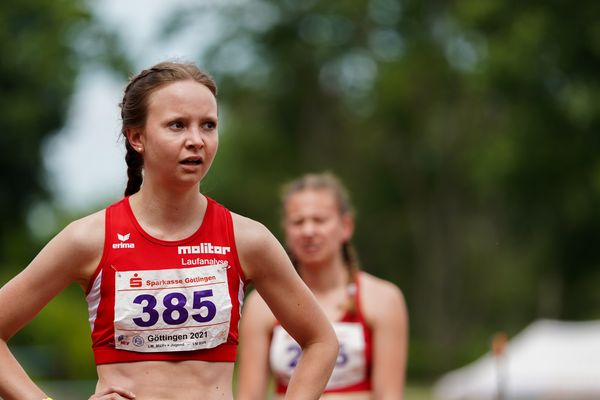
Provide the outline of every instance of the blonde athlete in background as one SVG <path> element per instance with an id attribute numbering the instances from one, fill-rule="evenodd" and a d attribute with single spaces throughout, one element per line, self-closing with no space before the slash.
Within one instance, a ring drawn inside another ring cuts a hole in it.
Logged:
<path id="1" fill-rule="evenodd" d="M 336 400 L 397 400 L 403 397 L 407 344 L 407 312 L 401 291 L 393 284 L 359 270 L 351 241 L 354 228 L 353 213 L 347 192 L 337 178 L 329 173 L 305 175 L 287 185 L 283 194 L 283 225 L 287 246 L 300 276 L 313 292 L 336 330 L 340 346 L 337 363 L 322 399 Z M 239 400 L 262 400 L 266 398 L 269 375 L 274 376 L 276 398 L 281 398 L 292 390 L 293 372 L 298 370 L 300 357 L 303 353 L 300 347 L 285 330 L 285 324 L 269 310 L 267 299 L 256 292 L 251 292 L 246 302 L 240 330 Z"/>
<path id="2" fill-rule="evenodd" d="M 85 291 L 89 309 L 94 354 L 98 376 L 96 392 L 90 399 L 193 400 L 232 399 L 232 375 L 238 340 L 237 328 L 246 284 L 250 279 L 278 319 L 302 346 L 304 351 L 290 384 L 287 399 L 318 399 L 332 370 L 338 351 L 337 340 L 330 324 L 308 289 L 298 277 L 283 248 L 263 225 L 232 212 L 199 192 L 199 184 L 210 168 L 218 148 L 218 116 L 215 84 L 211 78 L 192 64 L 164 62 L 144 71 L 132 78 L 125 90 L 121 106 L 129 179 L 124 199 L 103 210 L 73 222 L 48 243 L 26 269 L 0 289 L 0 396 L 5 400 L 41 400 L 48 397 L 31 380 L 9 351 L 7 341 L 54 297 L 72 282 L 78 282 Z"/>

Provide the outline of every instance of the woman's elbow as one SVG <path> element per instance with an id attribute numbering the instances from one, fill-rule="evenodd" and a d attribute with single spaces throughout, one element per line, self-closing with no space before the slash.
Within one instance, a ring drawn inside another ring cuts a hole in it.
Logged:
<path id="1" fill-rule="evenodd" d="M 339 343 L 333 327 L 329 324 L 321 327 L 318 332 L 305 346 L 301 345 L 303 352 L 307 351 L 312 352 L 322 358 L 322 361 L 328 364 L 335 365 L 339 352 Z"/>
<path id="2" fill-rule="evenodd" d="M 323 341 L 325 350 L 323 354 L 327 354 L 327 359 L 331 362 L 332 368 L 334 367 L 338 357 L 339 353 L 339 344 L 338 339 L 332 327 L 330 327 L 324 335 Z"/>

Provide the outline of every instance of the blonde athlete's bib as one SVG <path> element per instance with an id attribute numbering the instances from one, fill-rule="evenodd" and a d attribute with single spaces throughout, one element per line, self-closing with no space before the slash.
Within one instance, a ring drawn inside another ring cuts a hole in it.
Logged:
<path id="1" fill-rule="evenodd" d="M 338 338 L 340 348 L 335 368 L 326 386 L 327 390 L 358 384 L 364 380 L 366 375 L 365 341 L 362 324 L 358 323 L 337 322 L 332 324 Z M 299 345 L 279 324 L 274 330 L 271 344 L 270 357 L 271 369 L 281 384 L 287 386 L 300 357 L 302 351 Z"/>
<path id="2" fill-rule="evenodd" d="M 332 323 L 337 336 L 340 348 L 335 368 L 326 386 L 324 393 L 348 393 L 371 392 L 372 344 L 372 333 L 362 314 L 361 306 L 360 273 L 354 276 L 353 282 L 348 285 L 348 294 L 353 297 L 355 307 L 351 307 L 341 319 Z M 278 394 L 285 394 L 292 374 L 301 356 L 301 348 L 286 331 L 280 325 L 276 325 L 273 331 L 269 358 L 271 370 L 275 378 L 275 389 Z"/>

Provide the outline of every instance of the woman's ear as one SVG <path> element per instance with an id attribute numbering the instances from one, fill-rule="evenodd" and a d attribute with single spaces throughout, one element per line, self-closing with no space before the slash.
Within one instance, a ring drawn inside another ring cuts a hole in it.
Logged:
<path id="1" fill-rule="evenodd" d="M 349 214 L 342 215 L 342 217 L 343 237 L 344 241 L 350 241 L 353 235 L 355 227 L 354 220 L 353 216 Z"/>
<path id="2" fill-rule="evenodd" d="M 127 140 L 132 148 L 139 153 L 142 154 L 144 150 L 143 129 L 141 128 L 127 128 L 125 132 Z"/>

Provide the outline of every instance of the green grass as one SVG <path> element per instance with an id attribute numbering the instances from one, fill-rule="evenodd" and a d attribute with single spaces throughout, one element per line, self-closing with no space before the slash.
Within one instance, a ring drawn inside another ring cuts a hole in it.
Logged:
<path id="1" fill-rule="evenodd" d="M 430 386 L 425 385 L 421 384 L 414 384 L 408 383 L 405 389 L 405 397 L 404 395 L 405 400 L 433 400 L 433 395 Z"/>

